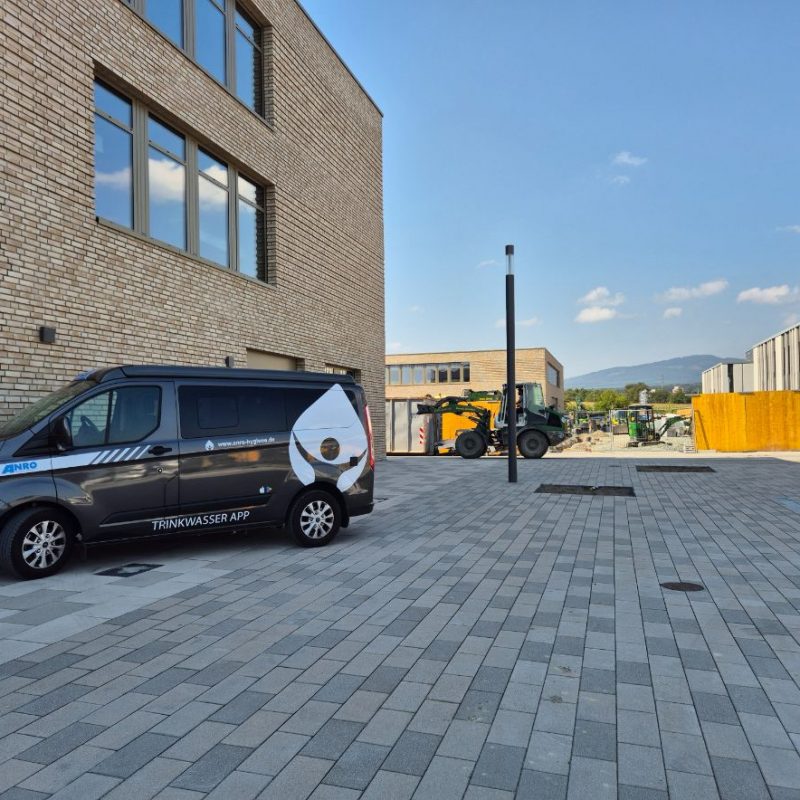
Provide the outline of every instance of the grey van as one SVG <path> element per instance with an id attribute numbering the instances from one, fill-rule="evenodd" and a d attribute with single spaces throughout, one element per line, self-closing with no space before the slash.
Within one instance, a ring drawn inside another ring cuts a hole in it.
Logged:
<path id="1" fill-rule="evenodd" d="M 87 373 L 27 408 L 0 427 L 0 565 L 23 578 L 44 577 L 61 569 L 75 545 L 258 526 L 288 526 L 297 542 L 305 547 L 327 545 L 351 518 L 373 510 L 374 459 L 369 411 L 363 390 L 350 376 L 246 369 L 157 366 L 116 366 Z"/>

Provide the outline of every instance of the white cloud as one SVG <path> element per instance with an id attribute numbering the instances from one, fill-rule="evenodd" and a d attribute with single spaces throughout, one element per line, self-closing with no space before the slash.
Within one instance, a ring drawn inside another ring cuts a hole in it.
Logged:
<path id="1" fill-rule="evenodd" d="M 665 302 L 679 302 L 711 296 L 721 293 L 729 286 L 728 281 L 724 279 L 718 279 L 702 283 L 693 287 L 672 287 L 662 294 L 660 299 Z"/>
<path id="2" fill-rule="evenodd" d="M 131 171 L 129 166 L 114 172 L 97 172 L 95 176 L 95 182 L 99 185 L 107 186 L 113 189 L 129 189 L 131 178 Z"/>
<path id="3" fill-rule="evenodd" d="M 408 308 L 409 312 L 414 314 L 421 313 L 424 309 L 422 306 L 418 305 L 412 305 L 409 309 Z"/>
<path id="4" fill-rule="evenodd" d="M 784 226 L 777 228 L 778 231 L 787 232 L 796 234 L 800 234 L 800 225 L 787 225 L 789 226 Z"/>
<path id="5" fill-rule="evenodd" d="M 611 308 L 602 306 L 590 306 L 581 310 L 579 314 L 576 316 L 575 321 L 579 323 L 593 323 L 607 321 L 615 318 L 619 316 L 619 312 L 615 308 Z"/>
<path id="6" fill-rule="evenodd" d="M 794 302 L 800 299 L 800 288 L 796 287 L 792 288 L 787 284 L 763 288 L 755 287 L 740 292 L 737 298 L 737 302 L 752 302 L 758 304 L 767 304 L 774 305 Z"/>
<path id="7" fill-rule="evenodd" d="M 597 306 L 616 306 L 621 305 L 624 301 L 624 294 L 619 292 L 612 294 L 608 288 L 604 286 L 599 286 L 591 290 L 577 301 L 579 304 Z"/>
<path id="8" fill-rule="evenodd" d="M 637 156 L 628 151 L 620 151 L 612 157 L 612 163 L 616 165 L 635 167 L 639 167 L 647 163 L 648 159 L 644 157 Z"/>
<path id="9" fill-rule="evenodd" d="M 682 308 L 678 307 L 669 307 L 664 310 L 663 315 L 663 319 L 672 319 L 680 317 L 682 314 Z"/>
<path id="10" fill-rule="evenodd" d="M 500 266 L 500 263 L 495 259 L 490 259 L 481 261 L 477 264 L 477 268 L 480 269 L 491 267 Z"/>
<path id="11" fill-rule="evenodd" d="M 631 180 L 628 176 L 622 175 L 616 175 L 610 178 L 610 183 L 614 185 L 624 185 L 629 184 Z"/>

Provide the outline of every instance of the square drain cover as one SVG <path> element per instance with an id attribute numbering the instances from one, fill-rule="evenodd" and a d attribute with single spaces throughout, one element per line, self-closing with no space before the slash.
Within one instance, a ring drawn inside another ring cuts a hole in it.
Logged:
<path id="1" fill-rule="evenodd" d="M 126 577 L 131 577 L 163 566 L 159 564 L 144 564 L 132 563 L 95 573 L 101 576 Z"/>
<path id="2" fill-rule="evenodd" d="M 640 465 L 636 467 L 638 472 L 665 473 L 712 473 L 716 471 L 708 466 L 698 466 L 660 465 Z"/>
<path id="3" fill-rule="evenodd" d="M 601 486 L 579 485 L 557 484 L 542 484 L 537 488 L 536 493 L 543 493 L 598 496 L 622 496 L 631 497 L 635 496 L 633 488 L 625 486 Z"/>

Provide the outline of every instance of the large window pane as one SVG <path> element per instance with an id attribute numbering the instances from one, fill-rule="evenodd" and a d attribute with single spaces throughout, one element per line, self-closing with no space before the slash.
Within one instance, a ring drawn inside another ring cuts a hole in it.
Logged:
<path id="1" fill-rule="evenodd" d="M 148 133 L 150 141 L 160 147 L 177 156 L 181 160 L 185 160 L 185 139 L 181 134 L 177 133 L 153 117 L 149 117 Z"/>
<path id="2" fill-rule="evenodd" d="M 145 0 L 145 17 L 159 30 L 180 47 L 184 47 L 183 26 L 183 13 L 182 8 L 183 0 Z"/>
<path id="3" fill-rule="evenodd" d="M 266 281 L 264 234 L 264 216 L 261 211 L 239 199 L 239 271 L 250 276 Z"/>
<path id="4" fill-rule="evenodd" d="M 228 184 L 228 170 L 227 165 L 207 153 L 200 148 L 198 151 L 198 164 L 200 171 L 209 177 L 225 186 Z"/>
<path id="5" fill-rule="evenodd" d="M 226 83 L 225 56 L 225 17 L 220 8 L 211 0 L 196 0 L 196 56 L 198 63 L 222 83 Z"/>
<path id="6" fill-rule="evenodd" d="M 149 233 L 153 237 L 182 249 L 186 249 L 186 171 L 184 165 L 150 146 L 148 161 L 150 226 Z"/>
<path id="7" fill-rule="evenodd" d="M 96 212 L 97 216 L 128 227 L 133 227 L 132 196 L 132 135 L 96 114 L 95 165 L 95 180 Z"/>
<path id="8" fill-rule="evenodd" d="M 130 128 L 132 125 L 132 106 L 130 101 L 122 97 L 110 89 L 99 82 L 95 82 L 94 86 L 95 104 L 97 110 L 119 121 L 124 125 Z"/>
<path id="9" fill-rule="evenodd" d="M 254 45 L 237 29 L 236 36 L 236 94 L 247 106 L 256 111 L 256 102 L 258 95 L 258 71 L 259 55 Z"/>
<path id="10" fill-rule="evenodd" d="M 461 363 L 455 363 L 451 365 L 451 382 L 461 382 Z"/>
<path id="11" fill-rule="evenodd" d="M 200 255 L 205 258 L 227 267 L 229 263 L 228 238 L 228 192 L 200 174 L 199 179 L 199 223 Z"/>

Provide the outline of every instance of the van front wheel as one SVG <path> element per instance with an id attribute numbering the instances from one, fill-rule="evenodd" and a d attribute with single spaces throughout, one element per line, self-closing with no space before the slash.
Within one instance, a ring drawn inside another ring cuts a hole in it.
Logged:
<path id="1" fill-rule="evenodd" d="M 289 520 L 292 533 L 298 544 L 305 547 L 316 547 L 328 544 L 336 535 L 340 529 L 341 519 L 341 510 L 337 501 L 327 492 L 319 490 L 313 490 L 301 494 L 293 505 Z"/>
<path id="2" fill-rule="evenodd" d="M 73 544 L 74 532 L 71 520 L 57 509 L 41 508 L 22 511 L 8 519 L 0 532 L 0 566 L 22 578 L 31 579 L 49 576 L 60 570 L 67 561 Z"/>

